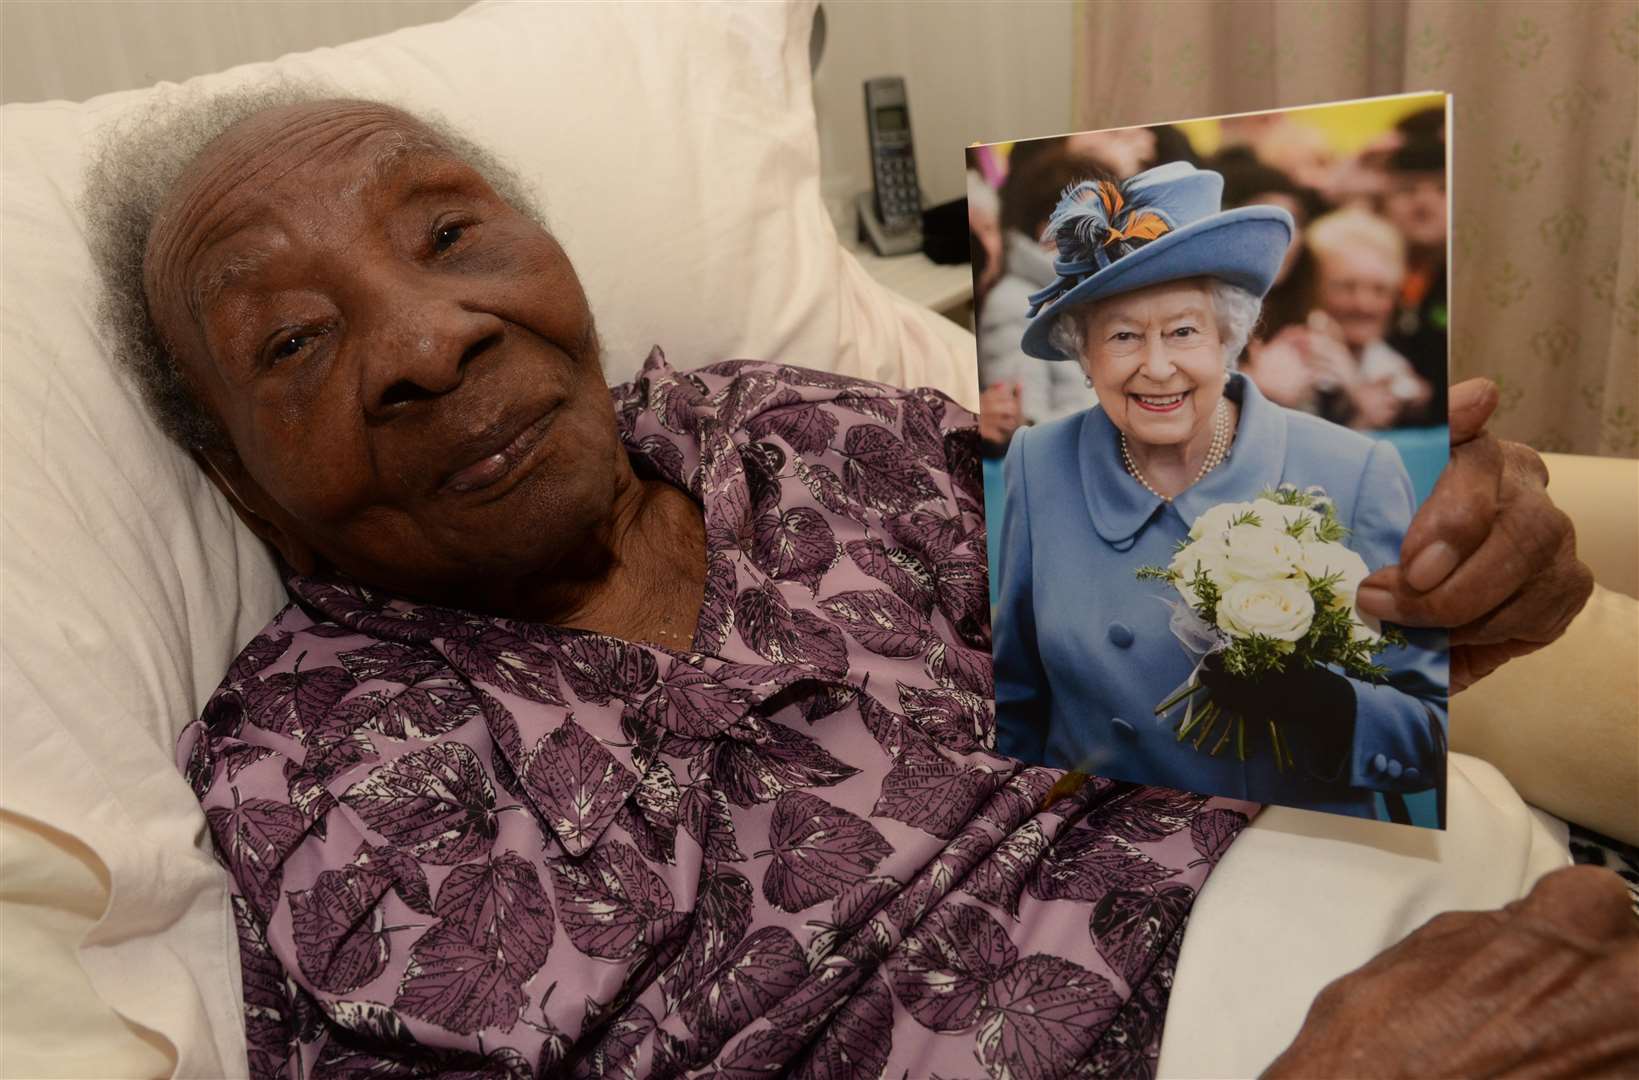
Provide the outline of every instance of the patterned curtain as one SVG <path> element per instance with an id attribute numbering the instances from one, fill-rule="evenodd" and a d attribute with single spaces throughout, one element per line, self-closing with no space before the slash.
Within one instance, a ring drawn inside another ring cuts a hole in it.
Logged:
<path id="1" fill-rule="evenodd" d="M 1453 93 L 1452 378 L 1485 374 L 1501 385 L 1498 432 L 1544 450 L 1639 458 L 1639 4 L 1629 0 L 1518 2 L 1511 0 L 1346 0 L 1301 4 L 1270 0 L 1083 0 L 1077 30 L 1074 127 L 1086 130 L 1420 90 Z"/>

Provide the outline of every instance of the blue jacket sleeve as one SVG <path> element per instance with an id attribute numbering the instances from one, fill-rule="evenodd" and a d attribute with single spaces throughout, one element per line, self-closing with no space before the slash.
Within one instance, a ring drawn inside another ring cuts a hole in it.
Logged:
<path id="1" fill-rule="evenodd" d="M 1048 698 L 1046 678 L 1037 649 L 1032 590 L 1032 558 L 1029 501 L 1025 462 L 1025 445 L 1030 429 L 1021 429 L 1013 438 L 1004 463 L 1004 506 L 999 532 L 991 538 L 1000 545 L 1000 599 L 993 618 L 993 645 L 997 722 L 997 752 L 1033 764 L 1043 763 L 1048 719 Z"/>
<path id="2" fill-rule="evenodd" d="M 1355 730 L 1347 780 L 1354 787 L 1389 792 L 1412 792 L 1436 786 L 1444 769 L 1449 673 L 1445 631 L 1408 631 L 1409 647 L 1388 650 L 1377 659 L 1391 670 L 1388 682 L 1377 684 L 1351 679 L 1356 699 Z M 1400 545 L 1413 513 L 1414 499 L 1411 481 L 1393 445 L 1378 441 L 1368 455 L 1356 498 L 1349 542 L 1373 571 L 1398 561 Z"/>

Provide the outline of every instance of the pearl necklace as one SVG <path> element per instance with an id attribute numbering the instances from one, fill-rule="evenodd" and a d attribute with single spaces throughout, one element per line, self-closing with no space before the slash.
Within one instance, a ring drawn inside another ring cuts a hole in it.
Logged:
<path id="1" fill-rule="evenodd" d="M 1200 470 L 1191 482 L 1191 487 L 1226 459 L 1231 435 L 1228 413 L 1224 400 L 1220 398 L 1214 414 L 1214 425 L 1213 436 Z M 1148 491 L 1164 502 L 1171 503 L 1172 497 L 1164 495 L 1154 488 L 1140 472 L 1131 454 L 1125 432 L 1119 432 L 1120 448 L 1124 464 L 1130 475 Z"/>

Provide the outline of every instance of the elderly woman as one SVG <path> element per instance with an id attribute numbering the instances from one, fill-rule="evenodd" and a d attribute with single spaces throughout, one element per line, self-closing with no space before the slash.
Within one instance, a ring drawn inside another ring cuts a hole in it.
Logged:
<path id="1" fill-rule="evenodd" d="M 995 620 L 999 748 L 1012 756 L 1123 779 L 1373 817 L 1375 792 L 1410 793 L 1437 785 L 1444 771 L 1446 659 L 1432 642 L 1387 654 L 1391 677 L 1381 686 L 1321 670 L 1292 670 L 1249 687 L 1219 676 L 1214 693 L 1237 694 L 1244 711 L 1285 716 L 1298 768 L 1282 771 L 1273 752 L 1209 755 L 1176 738 L 1173 723 L 1154 718 L 1153 707 L 1190 677 L 1194 660 L 1174 636 L 1156 583 L 1134 578 L 1138 566 L 1167 564 L 1197 518 L 1218 503 L 1247 500 L 1280 484 L 1320 485 L 1332 499 L 1353 547 L 1372 570 L 1394 562 L 1413 510 L 1412 488 L 1393 448 L 1268 402 L 1248 379 L 1231 371 L 1288 249 L 1292 218 L 1279 208 L 1258 205 L 1221 213 L 1219 174 L 1174 162 L 1123 182 L 1087 181 L 1069 190 L 1047 227 L 1058 243 L 1058 281 L 1034 296 L 1034 316 L 1022 339 L 1025 351 L 1050 362 L 1079 364 L 1099 403 L 1085 412 L 1017 436 L 1007 459 L 1000 601 Z"/>
<path id="2" fill-rule="evenodd" d="M 111 324 L 158 417 L 290 568 L 291 605 L 239 655 L 178 751 L 233 884 L 252 1075 L 676 1076 L 1125 1075 L 1152 1071 L 1182 925 L 1196 891 L 1250 807 L 1237 802 L 1097 781 L 1047 812 L 1039 806 L 1056 775 L 993 754 L 981 524 L 972 417 L 939 395 L 748 361 L 678 372 L 656 353 L 633 384 L 605 387 L 594 324 L 573 268 L 503 168 L 456 135 L 374 102 L 251 98 L 217 102 L 119 147 L 90 185 Z M 1504 474 L 1480 466 L 1467 481 L 1494 485 Z M 1391 583 L 1385 603 L 1426 596 Z M 1468 553 L 1479 540 L 1436 529 Z"/>

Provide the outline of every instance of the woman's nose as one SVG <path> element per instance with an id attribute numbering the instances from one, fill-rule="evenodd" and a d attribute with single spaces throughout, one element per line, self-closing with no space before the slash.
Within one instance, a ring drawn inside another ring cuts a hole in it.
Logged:
<path id="1" fill-rule="evenodd" d="M 1160 334 L 1148 336 L 1145 341 L 1142 368 L 1144 374 L 1154 381 L 1165 381 L 1171 374 L 1175 366 L 1170 357 L 1164 340 Z"/>
<path id="2" fill-rule="evenodd" d="M 411 402 L 439 397 L 459 387 L 469 362 L 501 341 L 501 320 L 470 308 L 446 288 L 426 287 L 426 283 L 400 280 L 383 284 L 376 297 L 362 365 L 362 396 L 368 410 L 375 414 L 391 413 Z"/>

